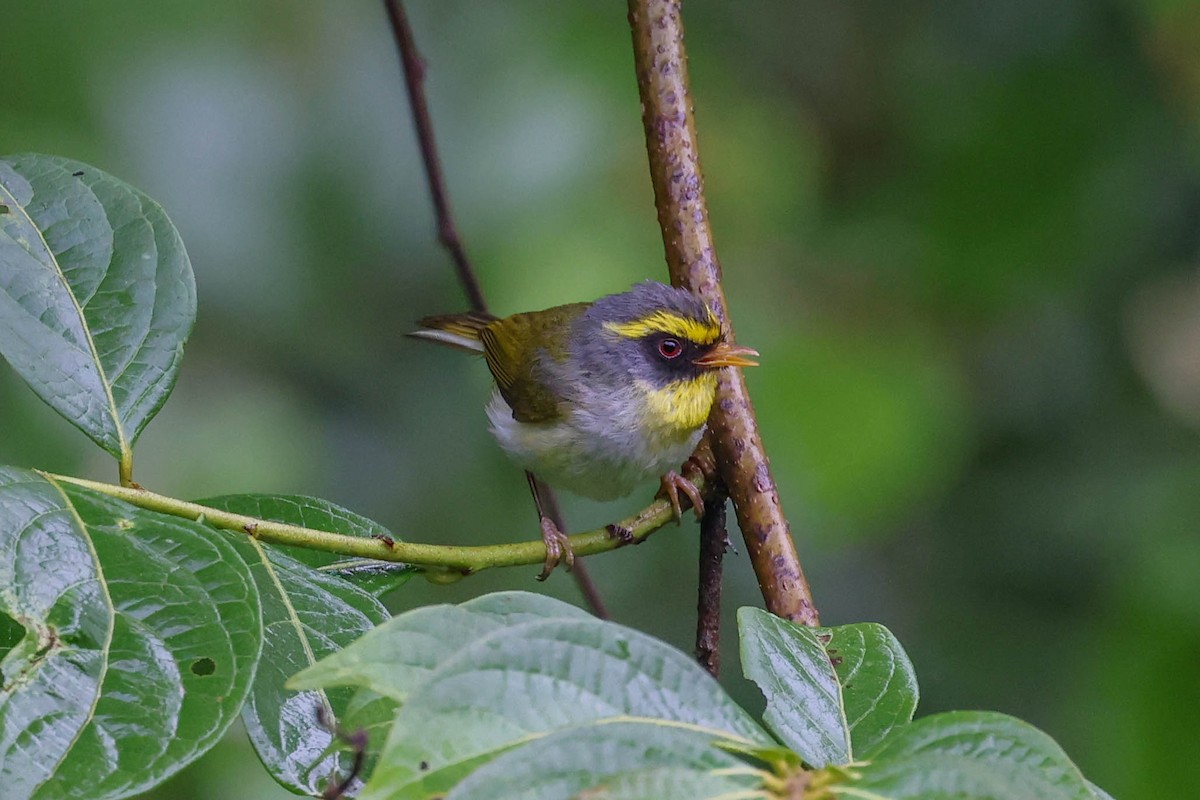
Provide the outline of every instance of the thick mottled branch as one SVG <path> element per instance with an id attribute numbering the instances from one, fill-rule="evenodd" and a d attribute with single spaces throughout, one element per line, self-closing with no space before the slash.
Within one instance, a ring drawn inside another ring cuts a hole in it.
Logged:
<path id="1" fill-rule="evenodd" d="M 689 89 L 680 0 L 628 0 L 629 15 L 652 181 L 672 283 L 694 290 L 722 317 L 731 335 L 733 330 L 721 284 L 721 275 L 705 203 L 693 110 Z M 709 427 L 722 478 L 728 488 L 768 610 L 780 616 L 814 626 L 820 621 L 781 506 L 743 376 L 737 369 L 725 369 L 722 375 Z"/>
<path id="2" fill-rule="evenodd" d="M 434 545 L 396 540 L 389 542 L 379 539 L 319 530 L 229 512 L 135 488 L 42 472 L 47 480 L 87 488 L 144 509 L 204 523 L 219 529 L 237 532 L 271 544 L 300 547 L 328 552 L 348 557 L 406 564 L 419 567 L 434 575 L 468 575 L 490 568 L 543 564 L 546 555 L 543 540 L 483 546 Z M 606 527 L 569 536 L 576 556 L 587 556 L 610 551 L 627 544 L 638 544 L 675 518 L 668 501 L 658 499 L 636 514 Z M 696 471 L 687 475 L 702 491 L 707 482 L 703 473 Z M 621 536 L 613 535 L 612 530 L 620 530 Z"/>

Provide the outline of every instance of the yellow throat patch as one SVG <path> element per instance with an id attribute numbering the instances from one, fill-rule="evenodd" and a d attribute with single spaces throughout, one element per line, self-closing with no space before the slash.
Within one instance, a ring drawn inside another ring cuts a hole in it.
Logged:
<path id="1" fill-rule="evenodd" d="M 644 397 L 646 413 L 646 429 L 669 438 L 685 438 L 706 422 L 714 398 L 718 376 L 716 371 L 706 371 L 693 378 L 676 381 L 662 388 L 656 388 L 648 382 L 639 380 L 634 383 Z"/>
<path id="2" fill-rule="evenodd" d="M 625 323 L 609 322 L 604 323 L 604 327 L 625 338 L 636 339 L 655 333 L 660 333 L 678 337 L 702 345 L 709 345 L 719 341 L 722 333 L 720 322 L 709 309 L 707 321 L 697 321 L 668 311 L 660 310 L 644 318 Z"/>

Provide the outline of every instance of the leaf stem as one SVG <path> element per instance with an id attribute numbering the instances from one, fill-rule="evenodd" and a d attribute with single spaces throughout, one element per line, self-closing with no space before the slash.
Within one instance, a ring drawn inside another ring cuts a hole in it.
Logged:
<path id="1" fill-rule="evenodd" d="M 131 448 L 124 448 L 118 461 L 118 471 L 119 483 L 124 487 L 134 487 L 133 474 L 133 456 Z"/>
<path id="2" fill-rule="evenodd" d="M 319 530 L 234 513 L 158 494 L 144 489 L 117 485 L 39 471 L 47 480 L 86 488 L 120 500 L 140 508 L 204 523 L 220 529 L 239 532 L 266 543 L 318 550 L 355 558 L 404 563 L 422 568 L 427 572 L 469 575 L 489 568 L 534 565 L 541 565 L 547 555 L 542 539 L 514 543 L 480 546 L 433 545 L 395 540 L 389 543 L 379 539 Z M 657 500 L 635 514 L 608 526 L 570 536 L 571 546 L 578 557 L 614 550 L 627 544 L 639 544 L 674 518 L 668 501 Z M 688 477 L 703 491 L 706 477 L 697 471 Z M 620 530 L 621 536 L 612 534 L 612 530 Z"/>

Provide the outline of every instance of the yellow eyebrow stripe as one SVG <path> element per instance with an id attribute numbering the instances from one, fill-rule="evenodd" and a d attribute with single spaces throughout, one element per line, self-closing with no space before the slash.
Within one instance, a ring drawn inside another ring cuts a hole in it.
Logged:
<path id="1" fill-rule="evenodd" d="M 708 323 L 701 322 L 664 311 L 658 311 L 642 319 L 624 323 L 610 322 L 604 323 L 604 327 L 625 338 L 638 339 L 654 333 L 660 333 L 678 337 L 702 345 L 712 344 L 720 339 L 722 331 L 719 322 L 710 311 Z"/>

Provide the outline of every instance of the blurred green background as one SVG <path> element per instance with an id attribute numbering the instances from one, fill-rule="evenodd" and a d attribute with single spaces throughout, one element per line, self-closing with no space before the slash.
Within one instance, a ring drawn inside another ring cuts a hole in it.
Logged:
<path id="1" fill-rule="evenodd" d="M 1195 796 L 1200 775 L 1200 387 L 1200 3 L 1184 0 L 688 1 L 685 12 L 709 201 L 739 339 L 760 349 L 764 366 L 748 374 L 774 470 L 825 623 L 880 620 L 898 634 L 919 670 L 923 713 L 957 707 L 998 709 L 1027 718 L 1057 738 L 1091 778 L 1123 800 Z M 491 543 L 536 535 L 523 478 L 490 442 L 482 410 L 489 382 L 482 363 L 402 338 L 414 318 L 465 307 L 434 229 L 392 42 L 380 4 L 366 0 L 54 1 L 0 0 L 0 152 L 39 151 L 81 159 L 122 177 L 162 202 L 182 232 L 196 269 L 200 314 L 175 394 L 139 444 L 137 478 L 157 490 L 192 497 L 243 490 L 318 494 L 374 518 L 414 541 Z M 649 182 L 623 2 L 410 2 L 449 183 L 464 237 L 494 310 L 504 313 L 599 296 L 665 273 Z M 619 620 L 691 649 L 696 526 L 588 562 Z M 115 466 L 4 370 L 0 377 L 0 462 L 116 479 Z M 157 798 L 281 798 L 238 734 L 156 794 Z M 510 587 L 577 597 L 563 573 L 539 586 L 532 568 L 485 574 L 446 588 L 415 581 L 393 598 L 397 609 Z M 651 493 L 607 506 L 564 498 L 572 527 L 593 527 L 639 506 Z M 761 601 L 744 554 L 727 560 L 726 610 Z M 758 701 L 738 675 L 731 617 L 726 627 L 724 683 L 745 703 Z"/>

